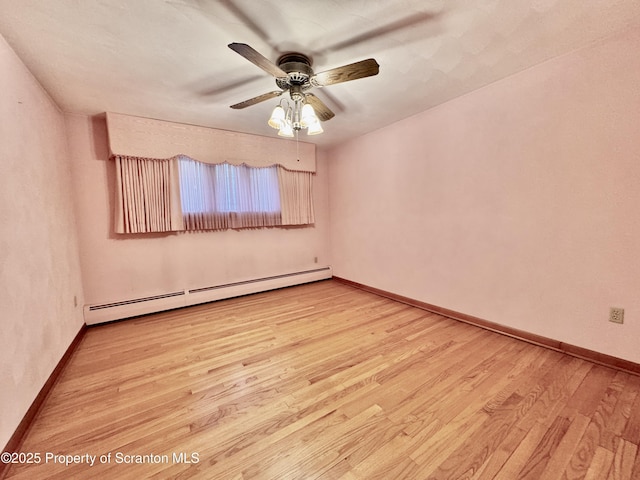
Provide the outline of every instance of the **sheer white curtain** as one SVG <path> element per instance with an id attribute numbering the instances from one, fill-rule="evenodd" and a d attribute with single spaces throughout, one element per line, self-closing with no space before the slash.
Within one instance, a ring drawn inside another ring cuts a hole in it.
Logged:
<path id="1" fill-rule="evenodd" d="M 159 160 L 120 156 L 115 156 L 116 174 L 115 227 L 116 233 L 141 233 L 175 231 L 184 230 L 184 225 L 180 203 L 178 168 L 177 158 Z"/>
<path id="2" fill-rule="evenodd" d="M 179 160 L 180 172 L 181 196 L 185 226 L 186 230 L 201 230 L 274 226 L 281 225 L 280 200 L 277 168 L 273 167 L 254 168 L 245 165 L 207 164 L 182 156 Z"/>

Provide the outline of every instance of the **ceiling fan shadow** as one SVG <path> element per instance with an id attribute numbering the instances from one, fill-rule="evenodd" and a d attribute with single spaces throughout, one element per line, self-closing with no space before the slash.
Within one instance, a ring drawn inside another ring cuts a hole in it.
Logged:
<path id="1" fill-rule="evenodd" d="M 260 80 L 264 80 L 264 75 L 254 75 L 252 76 L 244 77 L 241 79 L 228 81 L 224 83 L 217 84 L 209 79 L 203 79 L 195 82 L 188 86 L 188 90 L 193 92 L 200 97 L 214 97 L 233 90 L 237 88 Z"/>
<path id="2" fill-rule="evenodd" d="M 326 46 L 317 52 L 314 52 L 314 56 L 321 56 L 328 52 L 332 52 L 352 47 L 367 41 L 378 39 L 396 32 L 421 25 L 433 24 L 437 26 L 435 21 L 441 16 L 441 12 L 422 12 L 410 15 L 382 26 Z M 428 35 L 436 33 L 432 28 Z M 420 33 L 420 39 L 424 36 L 421 32 L 416 32 L 416 34 Z"/>
<path id="3" fill-rule="evenodd" d="M 267 31 L 258 24 L 252 17 L 252 16 L 239 6 L 237 1 L 233 0 L 218 0 L 218 3 L 234 16 L 246 27 L 250 30 L 260 39 L 273 49 L 278 56 L 286 52 L 278 47 Z M 270 22 L 276 25 L 285 25 L 284 19 L 275 19 L 271 18 Z M 277 15 L 277 11 L 271 10 L 270 15 L 272 16 Z"/>
<path id="4" fill-rule="evenodd" d="M 321 93 L 317 97 L 322 97 L 331 109 L 336 112 L 341 113 L 345 111 L 345 105 L 341 102 L 332 94 L 327 89 L 323 89 L 318 91 Z"/>

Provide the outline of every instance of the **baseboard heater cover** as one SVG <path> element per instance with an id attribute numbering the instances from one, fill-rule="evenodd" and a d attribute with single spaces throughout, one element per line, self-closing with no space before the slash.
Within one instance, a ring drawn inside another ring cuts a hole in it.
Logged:
<path id="1" fill-rule="evenodd" d="M 255 283 L 262 282 L 266 280 L 272 280 L 298 276 L 302 274 L 309 274 L 321 272 L 325 273 L 331 270 L 331 266 L 322 268 L 300 272 L 290 273 L 267 277 L 259 279 L 248 280 L 244 281 L 201 288 L 194 289 L 190 289 L 188 293 L 199 293 L 203 292 L 208 291 L 233 287 Z"/>
<path id="2" fill-rule="evenodd" d="M 84 317 L 86 325 L 91 325 L 188 306 L 286 287 L 321 280 L 332 278 L 332 268 L 328 266 L 320 268 L 277 275 L 272 276 L 198 288 L 181 290 L 157 295 L 100 304 L 86 305 L 84 309 Z"/>
<path id="3" fill-rule="evenodd" d="M 145 302 L 178 296 L 185 295 L 186 292 L 184 291 L 175 292 L 159 295 L 130 300 L 104 304 L 97 305 L 93 305 L 89 306 L 89 311 L 99 310 L 107 308 L 111 308 L 119 306 L 130 305 L 137 303 Z"/>

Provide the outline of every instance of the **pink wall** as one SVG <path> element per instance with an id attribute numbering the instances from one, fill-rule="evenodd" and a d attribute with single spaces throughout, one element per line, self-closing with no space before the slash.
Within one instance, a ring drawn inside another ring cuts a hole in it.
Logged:
<path id="1" fill-rule="evenodd" d="M 5 445 L 49 376 L 83 324 L 81 305 L 82 293 L 77 247 L 77 240 L 71 193 L 70 168 L 67 152 L 64 117 L 0 35 L 0 155 L 2 171 L 0 175 L 0 310 L 2 331 L 0 341 L 0 447 Z M 74 295 L 79 305 L 74 307 Z"/>
<path id="2" fill-rule="evenodd" d="M 324 162 L 318 162 L 318 171 L 314 181 L 316 225 L 310 228 L 268 229 L 130 236 L 113 234 L 113 192 L 115 175 L 113 162 L 108 160 L 107 136 L 104 119 L 75 115 L 66 115 L 73 170 L 73 181 L 78 220 L 79 244 L 86 304 L 98 304 L 172 292 L 176 290 L 198 288 L 316 268 L 330 264 L 328 257 L 328 213 L 327 180 Z"/>
<path id="3" fill-rule="evenodd" d="M 495 322 L 640 363 L 640 134 L 640 31 L 627 32 L 537 66 L 445 104 L 344 144 L 330 151 L 330 227 L 334 275 Z M 625 307 L 625 325 L 608 323 L 609 306 Z"/>

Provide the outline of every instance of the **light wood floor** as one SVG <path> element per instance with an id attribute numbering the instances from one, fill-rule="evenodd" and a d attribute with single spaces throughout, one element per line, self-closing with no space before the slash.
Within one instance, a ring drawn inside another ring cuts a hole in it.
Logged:
<path id="1" fill-rule="evenodd" d="M 306 285 L 154 315 L 90 329 L 39 414 L 22 447 L 22 452 L 40 452 L 42 464 L 11 467 L 8 479 L 169 479 L 407 479 L 640 479 L 640 378 L 438 316 L 331 281 Z M 105 463 L 64 465 L 44 461 L 46 453 L 102 456 Z M 157 463 L 116 463 L 136 459 L 122 456 L 155 454 Z M 173 454 L 195 461 L 199 463 L 179 463 Z"/>

